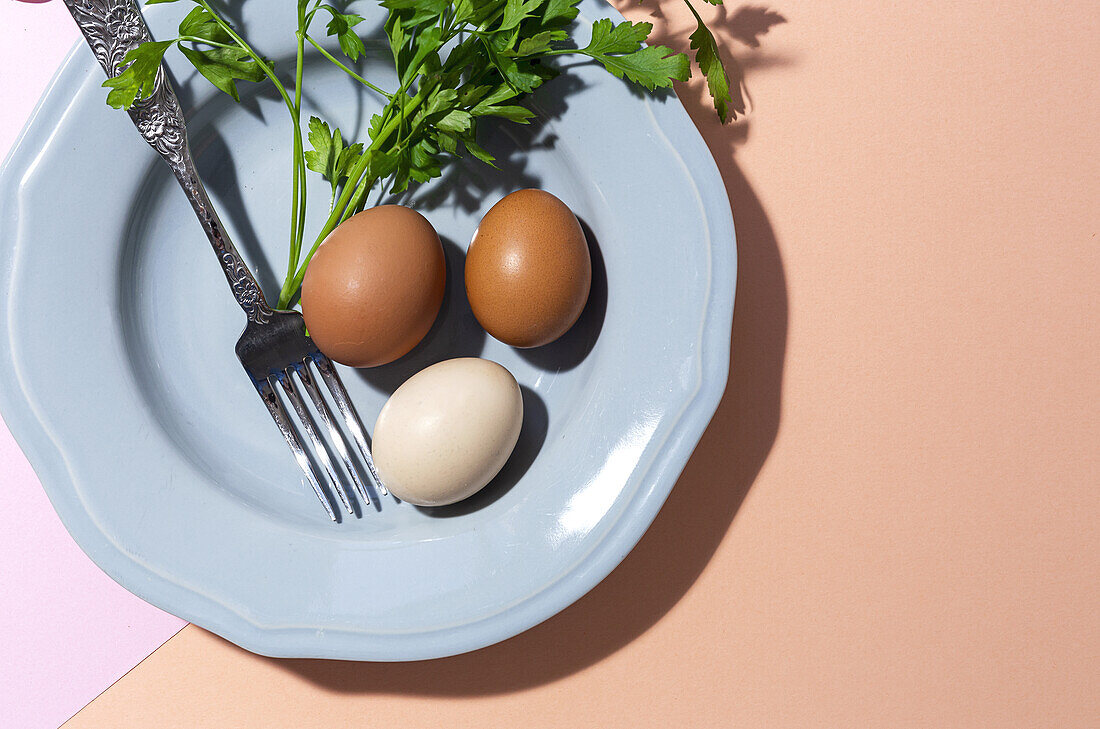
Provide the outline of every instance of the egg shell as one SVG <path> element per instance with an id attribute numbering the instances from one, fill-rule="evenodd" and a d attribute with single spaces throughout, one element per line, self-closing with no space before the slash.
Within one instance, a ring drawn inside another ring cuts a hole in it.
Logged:
<path id="1" fill-rule="evenodd" d="M 457 358 L 435 364 L 412 376 L 393 393 L 380 412 L 373 431 L 372 454 L 379 476 L 390 492 L 402 500 L 419 506 L 443 506 L 468 498 L 489 483 L 506 463 L 518 440 L 523 420 L 522 392 L 508 369 L 494 362 L 478 358 Z"/>
<path id="2" fill-rule="evenodd" d="M 337 362 L 356 367 L 373 367 L 390 362 L 409 352 L 429 331 L 439 311 L 444 295 L 446 271 L 443 249 L 437 233 L 424 216 L 406 206 L 388 205 L 367 209 L 339 225 L 321 244 L 306 270 L 301 293 L 302 310 L 309 333 L 321 351 Z"/>
<path id="3" fill-rule="evenodd" d="M 527 189 L 509 194 L 492 207 L 482 220 L 468 250 L 465 266 L 465 282 L 469 301 L 476 318 L 489 334 L 507 344 L 522 348 L 541 346 L 556 340 L 573 326 L 584 309 L 591 288 L 592 268 L 590 252 L 581 226 L 569 207 L 552 194 L 541 190 Z"/>

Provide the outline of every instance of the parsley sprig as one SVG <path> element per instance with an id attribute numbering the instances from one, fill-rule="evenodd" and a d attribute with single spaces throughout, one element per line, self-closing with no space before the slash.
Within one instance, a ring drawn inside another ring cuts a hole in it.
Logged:
<path id="1" fill-rule="evenodd" d="M 388 92 L 361 76 L 321 42 L 313 31 L 315 19 L 326 19 L 324 33 L 339 46 L 339 55 L 355 63 L 367 50 L 356 29 L 364 20 L 340 0 L 297 0 L 296 55 L 292 87 L 275 72 L 273 64 L 256 50 L 208 0 L 182 0 L 196 5 L 180 23 L 177 38 L 145 43 L 126 54 L 124 72 L 103 84 L 111 89 L 107 103 L 123 109 L 150 95 L 162 58 L 174 44 L 199 73 L 219 89 L 239 102 L 238 82 L 271 81 L 292 117 L 292 190 L 288 270 L 277 302 L 280 309 L 294 303 L 307 267 L 318 246 L 334 228 L 365 207 L 369 192 L 380 184 L 394 194 L 439 176 L 446 160 L 467 155 L 493 166 L 495 158 L 477 143 L 477 125 L 489 117 L 525 124 L 535 115 L 522 104 L 525 97 L 560 72 L 547 59 L 564 55 L 579 55 L 600 64 L 612 74 L 649 90 L 669 87 L 690 77 L 689 57 L 665 46 L 646 44 L 652 24 L 595 20 L 585 46 L 573 39 L 578 0 L 379 0 L 389 13 L 384 28 L 400 86 Z M 308 45 L 384 101 L 383 109 L 369 120 L 369 142 L 354 143 L 322 119 L 311 117 L 303 139 L 302 92 L 305 53 Z M 689 41 L 723 122 L 745 111 L 738 87 L 732 89 L 715 40 L 690 0 L 686 0 L 699 25 Z M 306 170 L 321 174 L 331 185 L 328 217 L 305 251 Z M 147 5 L 182 1 L 148 0 Z"/>

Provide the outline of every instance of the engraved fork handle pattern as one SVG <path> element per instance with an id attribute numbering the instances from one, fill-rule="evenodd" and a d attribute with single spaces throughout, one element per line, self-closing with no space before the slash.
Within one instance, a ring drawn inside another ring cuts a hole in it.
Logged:
<path id="1" fill-rule="evenodd" d="M 189 147 L 182 109 L 163 67 L 158 72 L 153 92 L 149 98 L 137 101 L 129 111 L 129 115 L 143 138 L 169 165 L 195 211 L 215 251 L 235 298 L 251 322 L 264 325 L 271 319 L 272 311 L 255 279 L 226 233 L 198 176 Z M 64 0 L 99 63 L 111 79 L 121 73 L 124 57 L 129 50 L 152 38 L 135 0 Z"/>

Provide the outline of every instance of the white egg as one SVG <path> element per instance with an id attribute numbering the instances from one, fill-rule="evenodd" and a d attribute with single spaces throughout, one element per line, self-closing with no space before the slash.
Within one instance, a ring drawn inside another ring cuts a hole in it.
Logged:
<path id="1" fill-rule="evenodd" d="M 509 371 L 495 362 L 478 358 L 458 358 L 437 363 L 415 374 L 395 391 L 381 410 L 374 429 L 372 451 L 378 473 L 386 487 L 398 498 L 415 505 L 436 506 L 451 504 L 469 497 L 489 483 L 504 466 L 517 442 L 524 417 L 520 387 Z"/>

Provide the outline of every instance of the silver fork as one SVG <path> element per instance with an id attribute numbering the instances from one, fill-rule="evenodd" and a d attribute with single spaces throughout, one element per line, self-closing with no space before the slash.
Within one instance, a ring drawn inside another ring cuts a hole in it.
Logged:
<path id="1" fill-rule="evenodd" d="M 355 515 L 351 499 L 330 458 L 323 439 L 301 393 L 304 389 L 365 506 L 370 503 L 369 495 L 316 378 L 324 382 L 380 494 L 388 494 L 375 469 L 363 426 L 332 362 L 318 349 L 306 333 L 301 313 L 273 309 L 227 235 L 198 176 L 189 147 L 182 109 L 163 67 L 159 70 L 153 93 L 128 111 L 141 136 L 168 164 L 195 211 L 221 265 L 236 300 L 247 316 L 246 328 L 236 345 L 236 354 L 290 448 L 295 459 L 332 521 L 338 519 L 322 486 L 322 482 L 277 393 L 281 389 L 312 446 L 313 459 L 322 466 L 326 479 L 349 514 Z M 64 0 L 92 51 L 109 78 L 121 73 L 124 55 L 131 49 L 152 38 L 135 0 Z"/>

